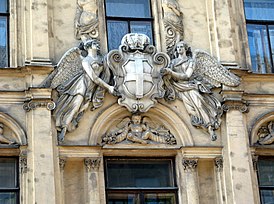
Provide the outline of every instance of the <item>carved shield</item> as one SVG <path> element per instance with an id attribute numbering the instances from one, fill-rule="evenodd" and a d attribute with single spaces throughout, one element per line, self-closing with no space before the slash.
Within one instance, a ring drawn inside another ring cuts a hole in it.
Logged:
<path id="1" fill-rule="evenodd" d="M 147 59 L 143 57 L 138 54 L 135 54 L 139 56 L 137 57 L 128 59 L 123 65 L 122 68 L 125 75 L 124 76 L 124 84 L 123 84 L 125 91 L 128 95 L 129 96 L 137 99 L 141 99 L 142 98 L 146 95 L 152 90 L 154 85 L 152 75 L 153 68 L 149 63 L 148 59 Z"/>

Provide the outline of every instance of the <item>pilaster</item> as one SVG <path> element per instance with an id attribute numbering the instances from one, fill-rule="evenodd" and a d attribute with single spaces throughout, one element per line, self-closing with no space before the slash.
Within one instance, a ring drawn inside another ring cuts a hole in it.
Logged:
<path id="1" fill-rule="evenodd" d="M 101 163 L 101 158 L 99 157 L 94 157 L 92 158 L 86 158 L 84 159 L 84 163 L 86 168 L 85 175 L 85 187 L 86 193 L 85 191 L 86 200 L 85 204 L 96 204 L 100 203 L 100 188 L 99 175 L 99 171 Z"/>
<path id="2" fill-rule="evenodd" d="M 199 197 L 198 182 L 197 167 L 198 163 L 198 159 L 192 159 L 194 158 L 188 159 L 189 158 L 184 158 L 182 162 L 184 171 L 185 172 L 186 186 L 187 199 L 187 203 L 192 204 L 199 204 Z"/>
<path id="3" fill-rule="evenodd" d="M 226 193 L 227 203 L 242 203 L 244 199 L 245 203 L 255 203 L 254 197 L 252 177 L 252 167 L 251 152 L 250 152 L 248 135 L 246 129 L 245 118 L 244 113 L 248 111 L 247 103 L 242 100 L 242 92 L 231 92 L 227 94 L 224 94 L 225 103 L 222 108 L 226 111 L 225 117 L 226 123 L 226 134 L 223 138 L 224 148 L 223 154 L 224 164 L 225 181 L 226 185 Z"/>
<path id="4" fill-rule="evenodd" d="M 27 101 L 24 105 L 24 109 L 26 110 L 27 120 L 28 149 L 28 158 L 27 162 L 28 174 L 28 189 L 27 187 L 28 195 L 27 202 L 25 203 L 32 204 L 38 203 L 37 204 L 47 203 L 56 204 L 55 169 L 56 157 L 54 154 L 54 148 L 56 148 L 56 139 L 52 136 L 51 125 L 51 108 L 47 108 L 49 104 L 53 105 L 53 102 L 51 102 L 51 89 L 34 89 L 29 90 L 27 95 L 29 97 Z"/>
<path id="5" fill-rule="evenodd" d="M 228 203 L 227 202 L 225 196 L 225 189 L 223 173 L 223 159 L 222 157 L 218 157 L 214 159 L 215 169 L 216 180 L 217 196 L 217 203 L 222 204 Z"/>

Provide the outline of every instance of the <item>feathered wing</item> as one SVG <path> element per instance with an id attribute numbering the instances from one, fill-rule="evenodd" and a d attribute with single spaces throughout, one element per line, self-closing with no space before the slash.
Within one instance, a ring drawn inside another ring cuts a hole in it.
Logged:
<path id="1" fill-rule="evenodd" d="M 81 52 L 79 48 L 78 47 L 74 47 L 70 49 L 62 56 L 62 57 L 57 65 L 55 69 L 46 79 L 42 84 L 42 87 L 49 87 L 54 89 L 61 85 L 64 85 L 68 83 L 72 78 L 81 73 L 83 73 L 82 61 L 80 52 Z"/>
<path id="2" fill-rule="evenodd" d="M 207 83 L 215 87 L 220 87 L 222 83 L 223 84 L 229 86 L 238 86 L 240 83 L 240 78 L 234 74 L 229 71 L 223 66 L 213 57 L 211 55 L 204 51 L 199 50 L 195 50 L 193 54 L 194 67 L 194 71 L 192 77 L 192 79 L 197 78 L 201 79 Z"/>

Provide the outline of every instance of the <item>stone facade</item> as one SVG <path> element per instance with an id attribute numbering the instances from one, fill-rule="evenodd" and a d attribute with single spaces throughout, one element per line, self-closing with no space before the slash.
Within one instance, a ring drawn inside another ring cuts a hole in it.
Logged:
<path id="1" fill-rule="evenodd" d="M 77 0 L 64 0 L 60 1 L 50 0 L 10 0 L 10 68 L 0 68 L 0 121 L 3 130 L 1 135 L 10 142 L 0 142 L 0 156 L 14 156 L 19 158 L 20 168 L 20 204 L 54 204 L 87 203 L 91 204 L 106 203 L 106 190 L 104 162 L 105 157 L 173 158 L 175 162 L 176 183 L 178 188 L 178 203 L 260 203 L 257 175 L 256 170 L 253 166 L 256 156 L 274 156 L 273 130 L 274 112 L 274 83 L 272 74 L 257 74 L 250 71 L 250 60 L 242 1 L 234 0 L 211 1 L 207 0 L 178 0 L 177 5 L 181 13 L 182 22 L 183 30 L 167 23 L 167 10 L 161 8 L 169 1 L 150 0 L 153 19 L 155 49 L 159 52 L 170 54 L 170 46 L 184 40 L 195 49 L 202 49 L 221 62 L 222 66 L 241 78 L 240 85 L 233 87 L 225 85 L 212 89 L 225 112 L 220 116 L 221 124 L 215 131 L 217 138 L 213 142 L 208 131 L 192 125 L 188 111 L 181 100 L 168 101 L 160 97 L 155 104 L 144 112 L 140 112 L 141 124 L 158 131 L 154 134 L 146 134 L 142 128 L 144 141 L 134 140 L 129 130 L 125 130 L 125 120 L 134 125 L 131 111 L 117 103 L 118 96 L 105 92 L 104 101 L 101 107 L 91 110 L 89 106 L 85 111 L 75 130 L 66 133 L 63 141 L 58 140 L 58 133 L 53 114 L 58 96 L 55 89 L 42 85 L 46 78 L 50 75 L 65 52 L 71 48 L 79 46 L 81 29 L 78 25 L 78 38 L 75 37 L 75 16 L 79 9 Z M 93 33 L 92 37 L 99 41 L 101 55 L 108 55 L 104 1 L 89 1 L 96 9 L 96 22 L 91 29 Z M 118 138 L 120 129 L 126 134 L 120 142 L 111 142 L 109 138 L 111 134 Z M 167 41 L 167 29 L 173 29 L 178 38 Z M 168 131 L 169 142 L 163 138 Z M 143 119 L 148 118 L 148 122 Z"/>

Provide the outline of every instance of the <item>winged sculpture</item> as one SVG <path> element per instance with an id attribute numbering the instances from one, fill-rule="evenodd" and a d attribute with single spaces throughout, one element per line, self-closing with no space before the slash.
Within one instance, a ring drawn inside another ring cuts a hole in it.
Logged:
<path id="1" fill-rule="evenodd" d="M 89 40 L 84 43 L 81 43 L 79 47 L 73 47 L 66 52 L 60 60 L 55 69 L 44 82 L 42 86 L 51 88 L 56 90 L 58 94 L 58 98 L 56 103 L 56 107 L 53 113 L 55 120 L 58 133 L 58 140 L 63 141 L 66 133 L 74 130 L 77 126 L 85 110 L 91 105 L 91 109 L 95 109 L 101 106 L 103 102 L 105 90 L 107 90 L 112 94 L 114 90 L 114 87 L 109 85 L 110 77 L 110 73 L 106 66 L 103 66 L 103 59 L 100 53 L 99 43 L 95 40 Z"/>
<path id="2" fill-rule="evenodd" d="M 176 46 L 175 59 L 173 59 L 168 67 L 162 70 L 163 79 L 165 83 L 166 94 L 165 96 L 166 100 L 174 100 L 177 98 L 183 102 L 189 115 L 190 115 L 192 125 L 206 129 L 209 133 L 213 141 L 217 139 L 215 130 L 219 128 L 221 123 L 221 117 L 223 112 L 222 107 L 220 102 L 212 92 L 212 88 L 219 87 L 223 84 L 229 86 L 237 86 L 240 84 L 240 80 L 237 76 L 230 72 L 224 67 L 214 58 L 209 54 L 200 50 L 196 50 L 192 53 L 188 44 L 181 40 Z"/>

